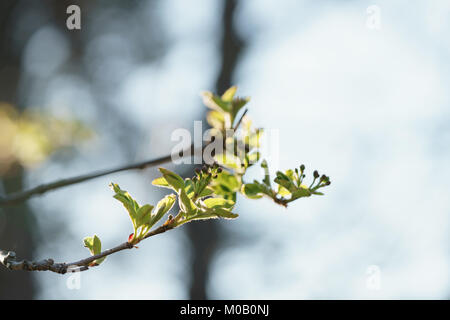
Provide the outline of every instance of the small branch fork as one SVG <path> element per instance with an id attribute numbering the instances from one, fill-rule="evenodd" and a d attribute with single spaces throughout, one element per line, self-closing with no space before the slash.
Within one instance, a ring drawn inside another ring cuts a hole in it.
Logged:
<path id="1" fill-rule="evenodd" d="M 0 249 L 0 263 L 10 270 L 39 271 L 49 271 L 61 274 L 85 271 L 96 265 L 94 261 L 126 249 L 131 249 L 136 246 L 129 242 L 125 242 L 117 246 L 106 250 L 100 253 L 78 261 L 67 263 L 55 263 L 53 259 L 47 259 L 39 261 L 17 260 L 15 252 Z M 171 161 L 173 154 L 147 161 L 124 166 L 112 169 L 99 171 L 93 173 L 56 181 L 51 183 L 41 185 L 26 191 L 14 193 L 4 197 L 0 197 L 0 206 L 10 205 L 22 202 L 34 196 L 53 190 L 118 172 L 136 169 L 142 169 Z M 163 233 L 176 227 L 176 221 L 170 218 L 166 223 L 146 235 L 144 239 Z M 191 154 L 195 152 L 193 143 L 189 148 L 179 152 L 178 155 L 185 156 L 186 153 Z M 247 111 L 246 109 L 233 129 L 236 130 L 240 124 Z M 202 150 L 206 147 L 205 145 Z"/>
<path id="2" fill-rule="evenodd" d="M 10 251 L 0 250 L 0 263 L 4 265 L 8 269 L 16 271 L 18 270 L 31 271 L 49 271 L 61 274 L 73 272 L 79 272 L 88 270 L 91 267 L 96 266 L 94 262 L 96 260 L 126 249 L 131 249 L 136 246 L 128 242 L 123 243 L 110 249 L 104 251 L 97 255 L 94 255 L 78 261 L 67 263 L 55 263 L 53 259 L 47 259 L 39 261 L 30 261 L 24 260 L 18 261 L 15 252 Z M 152 236 L 163 233 L 174 228 L 174 225 L 170 224 L 164 224 L 148 234 L 145 239 Z"/>

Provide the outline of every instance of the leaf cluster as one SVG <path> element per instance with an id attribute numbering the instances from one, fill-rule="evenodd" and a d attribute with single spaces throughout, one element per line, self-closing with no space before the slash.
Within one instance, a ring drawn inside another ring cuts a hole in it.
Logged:
<path id="1" fill-rule="evenodd" d="M 209 92 L 203 92 L 203 100 L 206 106 L 213 110 L 208 112 L 207 119 L 218 137 L 224 137 L 225 151 L 214 154 L 214 162 L 196 169 L 192 177 L 183 179 L 180 175 L 165 168 L 159 168 L 161 176 L 151 181 L 154 186 L 171 189 L 172 193 L 160 200 L 155 206 L 150 204 L 141 205 L 127 192 L 114 183 L 110 185 L 114 192 L 114 198 L 122 203 L 129 215 L 133 228 L 133 232 L 128 239 L 129 244 L 135 245 L 150 235 L 157 223 L 167 214 L 168 216 L 163 225 L 169 228 L 175 228 L 191 221 L 211 219 L 215 218 L 234 219 L 239 215 L 233 211 L 237 200 L 237 194 L 240 193 L 249 199 L 269 198 L 278 204 L 286 207 L 289 203 L 301 198 L 324 194 L 319 190 L 331 184 L 328 176 L 313 172 L 313 179 L 309 186 L 305 184 L 305 166 L 301 165 L 297 168 L 276 172 L 276 176 L 272 179 L 270 175 L 267 160 L 261 160 L 259 151 L 263 130 L 253 128 L 250 120 L 244 113 L 240 118 L 236 117 L 250 99 L 235 97 L 237 87 L 231 87 L 221 97 Z M 245 182 L 245 175 L 248 169 L 259 162 L 264 174 L 261 180 L 253 180 L 253 182 Z M 101 252 L 101 241 L 96 235 L 84 239 L 85 246 L 95 255 Z M 177 200 L 179 208 L 175 216 L 169 213 Z M 105 258 L 94 260 L 94 265 L 100 264 Z M 232 130 L 241 125 L 240 133 Z M 227 134 L 231 129 L 233 134 Z"/>

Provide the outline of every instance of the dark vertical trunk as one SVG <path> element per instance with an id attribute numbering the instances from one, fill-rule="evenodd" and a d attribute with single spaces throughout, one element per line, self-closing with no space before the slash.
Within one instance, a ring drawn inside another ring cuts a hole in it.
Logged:
<path id="1" fill-rule="evenodd" d="M 191 244 L 191 267 L 192 273 L 190 287 L 190 299 L 208 299 L 207 286 L 212 262 L 216 253 L 219 248 L 219 241 L 225 231 L 221 227 L 220 221 L 209 221 L 201 223 L 191 223 L 187 225 L 187 231 Z M 238 60 L 243 48 L 243 43 L 236 32 L 233 22 L 234 15 L 237 3 L 237 0 L 224 0 L 222 18 L 222 22 L 220 56 L 221 65 L 215 86 L 215 92 L 221 94 L 232 85 L 232 79 Z"/>
<path id="2" fill-rule="evenodd" d="M 16 104 L 20 103 L 16 95 L 17 88 L 20 75 L 20 57 L 11 52 L 10 34 L 11 30 L 12 15 L 17 3 L 13 0 L 9 1 L 2 0 L 0 7 L 0 101 Z M 32 213 L 30 209 L 25 203 L 14 207 L 0 208 L 0 248 L 15 251 L 19 256 L 28 257 L 33 257 L 32 226 Z M 35 291 L 35 287 L 31 273 L 9 271 L 2 267 L 0 270 L 0 299 L 29 299 L 33 298 Z M 2 191 L 6 193 L 22 190 L 23 186 L 24 173 L 22 168 L 15 168 L 13 174 L 0 177 L 1 187 Z"/>
<path id="3" fill-rule="evenodd" d="M 26 204 L 22 204 L 17 206 L 0 209 L 1 221 L 2 219 L 0 234 L 0 247 L 7 250 L 15 251 L 19 257 L 32 257 L 34 248 L 32 236 L 33 224 L 33 217 L 32 212 Z M 30 299 L 34 298 L 35 288 L 31 272 L 24 272 L 10 271 L 2 267 L 0 270 L 0 300 L 5 299 Z M 18 191 L 23 189 L 23 169 L 18 169 L 19 172 L 15 172 L 13 177 L 7 177 L 2 179 L 3 187 L 6 192 L 11 192 Z"/>
<path id="4" fill-rule="evenodd" d="M 0 102 L 4 101 L 12 104 L 16 107 L 23 106 L 26 99 L 27 87 L 21 87 L 22 93 L 18 95 L 19 79 L 23 72 L 21 62 L 23 51 L 29 38 L 40 28 L 47 25 L 58 29 L 70 44 L 71 56 L 67 62 L 68 72 L 77 73 L 87 81 L 93 88 L 94 103 L 99 107 L 98 114 L 102 115 L 99 124 L 108 126 L 112 123 L 123 130 L 114 130 L 111 134 L 117 136 L 118 140 L 123 141 L 123 153 L 129 155 L 135 154 L 135 146 L 132 142 L 139 133 L 134 125 L 130 123 L 118 112 L 110 112 L 103 92 L 95 92 L 95 81 L 91 78 L 84 61 L 86 46 L 92 38 L 84 30 L 89 30 L 89 17 L 93 17 L 102 10 L 102 1 L 76 0 L 48 0 L 39 2 L 31 0 L 0 0 Z M 0 249 L 16 251 L 19 258 L 34 259 L 33 248 L 46 240 L 38 231 L 30 208 L 26 203 L 12 207 L 0 208 Z M 0 299 L 32 299 L 35 292 L 32 279 L 38 275 L 25 272 L 11 272 L 0 266 Z M 25 171 L 21 168 L 17 168 L 7 176 L 0 176 L 0 193 L 8 193 L 24 189 L 23 182 Z M 80 6 L 82 30 L 75 30 L 69 31 L 66 26 L 66 20 L 68 16 L 66 12 L 67 7 L 73 4 Z M 42 17 L 38 19 L 28 19 L 25 23 L 20 37 L 16 37 L 18 16 L 25 16 L 34 10 L 38 13 L 28 17 Z M 164 53 L 162 44 L 158 43 L 154 48 L 147 49 L 145 59 L 149 60 L 156 59 Z M 121 10 L 132 12 L 133 8 L 139 1 L 116 1 L 108 7 L 116 7 Z M 161 32 L 155 32 L 149 36 L 146 32 L 147 39 L 153 36 L 152 42 L 157 41 L 156 37 L 162 37 Z M 70 71 L 73 65 L 76 71 Z M 114 21 L 109 25 L 114 27 Z"/>
<path id="5" fill-rule="evenodd" d="M 27 106 L 23 105 L 24 98 L 18 95 L 18 88 L 22 70 L 21 65 L 22 52 L 12 45 L 12 36 L 18 14 L 26 13 L 23 9 L 27 10 L 26 3 L 15 0 L 1 0 L 0 5 L 0 102 L 12 103 L 20 112 Z M 0 248 L 17 252 L 17 256 L 30 259 L 34 257 L 33 252 L 37 245 L 38 233 L 32 210 L 26 202 L 15 206 L 0 208 Z M 0 299 L 31 299 L 35 297 L 36 289 L 32 272 L 14 272 L 0 267 Z M 25 173 L 22 167 L 16 166 L 3 176 L 0 176 L 0 190 L 6 194 L 23 190 Z M 65 28 L 65 8 L 71 3 L 67 1 L 49 1 L 44 3 L 50 14 L 50 19 L 55 19 L 59 28 Z M 26 43 L 25 39 L 18 48 L 23 49 Z M 32 26 L 36 21 L 29 21 Z M 33 6 L 28 9 L 33 11 Z"/>
<path id="6" fill-rule="evenodd" d="M 233 85 L 232 80 L 237 64 L 245 45 L 243 41 L 239 36 L 235 28 L 233 19 L 238 1 L 236 0 L 224 0 L 224 6 L 222 20 L 221 62 L 221 66 L 219 74 L 217 78 L 215 88 L 216 92 L 220 94 Z"/>

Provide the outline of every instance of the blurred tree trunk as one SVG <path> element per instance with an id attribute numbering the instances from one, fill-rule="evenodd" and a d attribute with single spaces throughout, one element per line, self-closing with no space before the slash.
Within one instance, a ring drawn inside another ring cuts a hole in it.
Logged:
<path id="1" fill-rule="evenodd" d="M 11 42 L 13 33 L 16 26 L 15 22 L 18 14 L 25 14 L 26 9 L 33 10 L 32 6 L 28 7 L 24 1 L 10 0 L 1 0 L 0 6 L 0 101 L 11 103 L 21 112 L 27 107 L 23 105 L 24 97 L 17 94 L 22 70 L 21 60 L 27 39 L 14 47 Z M 26 203 L 0 209 L 0 248 L 15 251 L 18 257 L 29 259 L 34 258 L 33 252 L 37 245 L 38 234 L 39 234 L 32 210 Z M 33 280 L 33 274 L 28 272 L 17 272 L 9 271 L 2 267 L 0 271 L 0 299 L 31 299 L 35 297 L 36 291 L 36 286 Z M 4 177 L 0 176 L 1 190 L 6 194 L 23 190 L 25 173 L 23 167 L 15 166 Z M 65 29 L 66 7 L 72 3 L 68 0 L 62 1 L 53 0 L 45 2 L 45 7 L 49 14 L 48 20 L 56 21 L 55 26 Z M 76 32 L 67 37 L 73 43 L 79 43 L 79 36 Z M 30 26 L 42 27 L 34 21 L 30 21 Z"/>
<path id="2" fill-rule="evenodd" d="M 19 257 L 33 257 L 33 253 L 34 245 L 32 237 L 33 224 L 33 215 L 31 210 L 25 203 L 17 206 L 0 209 L 0 215 L 2 215 L 2 229 L 0 233 L 0 248 L 15 251 Z M 24 272 L 10 271 L 3 267 L 0 270 L 0 299 L 31 299 L 34 297 L 35 287 L 31 272 Z M 14 176 L 9 177 L 3 177 L 2 182 L 4 191 L 8 193 L 22 190 L 23 186 L 23 169 L 21 168 L 14 172 Z"/>
<path id="3" fill-rule="evenodd" d="M 33 79 L 20 82 L 20 77 L 27 78 L 23 74 L 21 62 L 24 50 L 29 39 L 36 31 L 45 26 L 58 29 L 70 44 L 71 53 L 69 58 L 66 62 L 66 67 L 73 67 L 74 71 L 69 69 L 68 73 L 76 74 L 85 80 L 94 89 L 93 99 L 98 108 L 99 124 L 108 127 L 122 128 L 119 130 L 113 130 L 110 134 L 116 136 L 119 141 L 123 141 L 122 145 L 123 153 L 133 160 L 132 155 L 136 154 L 135 137 L 143 133 L 138 131 L 137 127 L 118 111 L 110 112 L 110 107 L 105 93 L 94 90 L 100 84 L 94 80 L 88 71 L 89 65 L 85 64 L 86 48 L 93 37 L 79 30 L 68 31 L 66 27 L 67 7 L 73 4 L 80 6 L 82 13 L 82 28 L 89 29 L 89 16 L 94 16 L 103 10 L 101 1 L 78 0 L 74 2 L 70 0 L 47 0 L 38 2 L 31 0 L 0 0 L 0 100 L 25 108 L 28 88 L 32 87 L 30 83 L 24 82 L 42 81 Z M 20 258 L 32 259 L 42 257 L 34 257 L 33 249 L 47 240 L 43 236 L 44 228 L 38 231 L 29 205 L 23 204 L 12 207 L 0 208 L 0 248 L 15 251 Z M 24 272 L 10 272 L 1 266 L 0 271 L 0 299 L 29 299 L 34 297 L 35 289 L 32 281 L 36 274 Z M 163 34 L 159 32 L 149 33 L 145 31 L 146 42 L 141 45 L 143 62 L 155 60 L 164 54 Z M 20 168 L 15 168 L 14 172 L 4 177 L 0 176 L 0 193 L 8 193 L 24 190 L 24 170 Z M 107 4 L 111 7 L 131 13 L 140 1 L 115 1 Z M 19 17 L 37 17 L 36 19 L 29 19 L 21 21 L 22 25 L 18 27 Z M 102 30 L 103 34 L 109 27 L 114 27 L 114 20 Z M 155 18 L 155 30 L 159 29 Z M 155 17 L 158 8 L 155 4 Z M 150 49 L 145 46 L 151 43 Z M 56 223 L 50 220 L 49 224 Z"/>
<path id="4" fill-rule="evenodd" d="M 191 262 L 190 269 L 192 273 L 189 293 L 191 299 L 209 299 L 207 289 L 212 262 L 216 253 L 220 247 L 219 240 L 222 238 L 225 231 L 221 226 L 221 222 L 212 220 L 204 223 L 191 223 L 187 224 L 187 231 L 191 244 Z M 236 0 L 224 0 L 223 4 L 220 53 L 220 68 L 215 87 L 215 92 L 221 94 L 232 85 L 232 79 L 239 58 L 245 45 L 236 32 L 233 20 L 237 2 Z"/>
<path id="5" fill-rule="evenodd" d="M 11 0 L 2 0 L 0 6 L 0 101 L 6 101 L 17 105 L 20 103 L 16 95 L 20 74 L 20 55 L 11 51 L 12 48 L 10 34 L 12 30 L 11 22 L 13 16 L 13 12 L 16 7 L 17 1 Z M 0 246 L 2 249 L 15 251 L 19 257 L 32 257 L 34 248 L 32 238 L 32 224 L 33 216 L 29 207 L 25 203 L 12 207 L 0 208 L 0 215 L 1 224 L 0 235 Z M 33 298 L 35 291 L 35 287 L 31 272 L 17 272 L 9 271 L 2 267 L 0 270 L 0 299 L 29 299 Z M 3 192 L 7 193 L 22 190 L 23 187 L 24 175 L 23 169 L 16 167 L 11 175 L 0 177 L 2 185 Z"/>

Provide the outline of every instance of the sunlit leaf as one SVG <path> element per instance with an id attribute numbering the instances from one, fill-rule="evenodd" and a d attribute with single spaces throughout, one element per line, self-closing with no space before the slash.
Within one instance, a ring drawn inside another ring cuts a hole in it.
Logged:
<path id="1" fill-rule="evenodd" d="M 240 215 L 231 212 L 227 210 L 221 208 L 217 208 L 213 210 L 219 217 L 227 219 L 234 219 L 238 217 Z"/>
<path id="2" fill-rule="evenodd" d="M 153 185 L 161 187 L 171 188 L 171 186 L 169 185 L 164 177 L 161 177 L 154 179 L 152 182 Z"/>
<path id="3" fill-rule="evenodd" d="M 93 255 L 96 255 L 101 253 L 101 242 L 98 236 L 96 235 L 94 235 L 93 244 Z"/>
<path id="4" fill-rule="evenodd" d="M 87 249 L 88 248 L 92 255 L 94 255 L 94 237 L 86 237 L 83 239 L 84 245 Z"/>
<path id="5" fill-rule="evenodd" d="M 289 169 L 285 171 L 285 175 L 292 181 L 294 178 L 294 171 L 291 169 Z"/>
<path id="6" fill-rule="evenodd" d="M 223 101 L 220 97 L 216 96 L 210 92 L 204 92 L 202 93 L 203 101 L 204 103 L 207 107 L 220 112 L 229 112 L 230 110 L 230 104 Z"/>
<path id="7" fill-rule="evenodd" d="M 217 105 L 218 105 L 220 109 L 221 109 L 225 112 L 230 112 L 231 110 L 231 103 L 226 102 L 224 101 L 219 97 L 214 95 L 214 96 L 211 97 L 212 101 Z"/>
<path id="8" fill-rule="evenodd" d="M 233 86 L 231 87 L 225 91 L 226 92 L 222 95 L 221 99 L 226 102 L 230 102 L 232 101 L 235 94 L 237 90 L 237 86 Z"/>
<path id="9" fill-rule="evenodd" d="M 214 191 L 211 187 L 207 187 L 200 193 L 199 197 L 201 197 L 199 198 L 211 195 L 215 192 Z"/>
<path id="10" fill-rule="evenodd" d="M 179 204 L 181 211 L 185 213 L 187 215 L 185 216 L 190 216 L 196 213 L 197 209 L 197 208 L 193 202 L 187 195 L 184 189 L 179 189 L 178 194 L 179 192 Z"/>
<path id="11" fill-rule="evenodd" d="M 115 192 L 114 198 L 120 201 L 127 210 L 134 227 L 136 228 L 136 218 L 137 210 L 139 209 L 139 205 L 138 204 L 131 196 L 127 191 L 120 189 L 119 185 L 117 184 L 111 183 L 110 186 L 112 187 Z"/>
<path id="12" fill-rule="evenodd" d="M 311 196 L 311 192 L 306 186 L 302 186 L 296 190 L 292 193 L 292 199 L 297 199 L 303 197 L 307 197 Z"/>
<path id="13" fill-rule="evenodd" d="M 158 203 L 154 211 L 154 215 L 152 217 L 151 222 L 151 226 L 152 226 L 158 222 L 173 206 L 176 200 L 176 196 L 172 194 L 166 196 L 158 202 Z"/>
<path id="14" fill-rule="evenodd" d="M 214 159 L 221 165 L 238 171 L 242 170 L 241 163 L 240 159 L 234 155 L 229 153 L 222 153 L 215 155 Z"/>
<path id="15" fill-rule="evenodd" d="M 226 120 L 224 114 L 224 113 L 217 111 L 214 110 L 207 113 L 207 121 L 211 126 L 212 127 L 217 129 L 222 130 L 225 128 L 225 124 Z"/>
<path id="16" fill-rule="evenodd" d="M 159 170 L 163 175 L 163 176 L 167 182 L 175 191 L 181 189 L 179 188 L 184 189 L 185 186 L 184 181 L 179 175 L 171 171 L 164 168 L 159 168 Z"/>
<path id="17" fill-rule="evenodd" d="M 136 216 L 136 228 L 138 228 L 143 225 L 149 224 L 151 219 L 151 212 L 154 206 L 147 204 L 138 209 Z"/>
<path id="18" fill-rule="evenodd" d="M 187 178 L 189 179 L 185 179 L 185 191 L 189 198 L 193 198 L 195 194 L 195 188 L 194 183 L 191 179 Z"/>
<path id="19" fill-rule="evenodd" d="M 277 174 L 277 176 L 274 180 L 274 182 L 282 186 L 288 190 L 292 193 L 297 189 L 297 187 L 294 183 L 290 178 L 290 177 L 283 173 L 279 171 L 275 174 Z"/>
<path id="20" fill-rule="evenodd" d="M 233 207 L 235 203 L 233 201 L 222 198 L 208 198 L 203 201 L 205 205 L 209 208 L 225 208 L 229 209 Z"/>
<path id="21" fill-rule="evenodd" d="M 207 209 L 202 211 L 195 215 L 191 220 L 200 220 L 215 219 L 219 218 L 230 219 L 234 219 L 238 217 L 238 214 L 233 213 L 227 210 L 222 208 L 217 208 L 211 209 Z"/>
<path id="22" fill-rule="evenodd" d="M 280 185 L 278 185 L 278 189 L 277 194 L 283 197 L 287 197 L 287 196 L 291 195 L 291 192 L 282 186 Z"/>
<path id="23" fill-rule="evenodd" d="M 231 113 L 232 111 L 232 117 L 235 118 L 238 113 L 250 100 L 249 96 L 244 98 L 237 98 L 232 101 L 232 108 Z"/>
<path id="24" fill-rule="evenodd" d="M 216 184 L 220 184 L 226 186 L 229 191 L 238 191 L 240 186 L 240 184 L 237 178 L 232 174 L 227 171 L 223 171 L 218 175 L 217 179 L 216 179 L 212 181 L 213 185 Z"/>
<path id="25" fill-rule="evenodd" d="M 246 184 L 243 184 L 241 190 L 242 193 L 247 197 L 251 199 L 258 199 L 262 197 L 263 195 L 263 190 L 260 184 L 254 183 L 250 183 Z"/>
<path id="26" fill-rule="evenodd" d="M 92 256 L 97 255 L 101 253 L 101 242 L 98 236 L 94 235 L 93 237 L 86 237 L 83 239 L 84 245 L 90 252 Z M 106 258 L 107 257 L 103 257 L 94 261 L 93 264 L 100 265 Z"/>
<path id="27" fill-rule="evenodd" d="M 241 184 L 235 176 L 231 174 L 227 171 L 224 171 L 218 175 L 217 179 L 212 180 L 211 187 L 214 191 L 214 194 L 221 196 L 226 199 L 236 201 L 236 194 L 240 189 Z"/>

